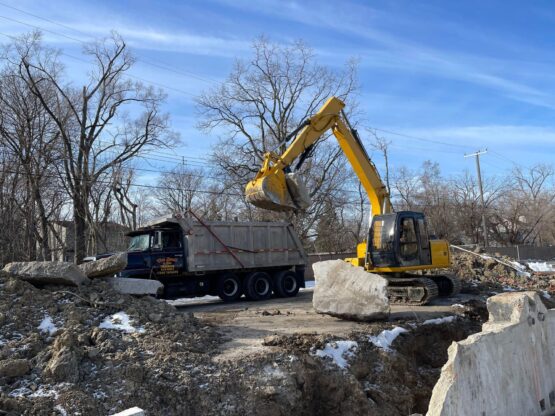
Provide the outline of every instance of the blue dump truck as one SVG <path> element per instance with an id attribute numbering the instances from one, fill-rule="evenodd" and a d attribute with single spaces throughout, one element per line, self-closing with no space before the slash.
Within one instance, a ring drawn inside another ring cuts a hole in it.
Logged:
<path id="1" fill-rule="evenodd" d="M 307 257 L 300 240 L 291 224 L 278 222 L 237 222 L 205 221 L 192 214 L 185 216 L 167 216 L 154 220 L 146 226 L 129 233 L 128 266 L 117 276 L 158 280 L 164 284 L 164 297 L 168 299 L 209 295 L 215 295 L 226 301 L 238 300 L 243 295 L 250 300 L 262 300 L 272 296 L 285 297 L 296 296 L 300 288 L 305 287 L 304 274 Z"/>

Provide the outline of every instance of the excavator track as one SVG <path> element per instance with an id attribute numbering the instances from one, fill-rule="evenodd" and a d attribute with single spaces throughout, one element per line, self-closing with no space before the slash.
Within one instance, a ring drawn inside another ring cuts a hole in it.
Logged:
<path id="1" fill-rule="evenodd" d="M 388 298 L 392 304 L 424 305 L 428 303 L 439 295 L 439 289 L 436 283 L 431 279 L 427 277 L 408 275 L 405 277 L 394 278 L 385 276 L 389 283 L 388 288 Z"/>
<path id="2" fill-rule="evenodd" d="M 434 281 L 438 287 L 440 297 L 448 297 L 453 296 L 459 294 L 462 286 L 461 281 L 457 276 L 453 275 L 431 275 L 426 277 L 428 277 Z"/>

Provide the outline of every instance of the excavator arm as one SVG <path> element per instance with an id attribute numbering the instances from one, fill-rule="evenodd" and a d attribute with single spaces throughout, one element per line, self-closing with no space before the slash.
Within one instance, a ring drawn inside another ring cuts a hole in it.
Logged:
<path id="1" fill-rule="evenodd" d="M 289 172 L 293 163 L 321 139 L 327 131 L 331 130 L 365 190 L 371 203 L 371 211 L 373 216 L 392 212 L 392 207 L 387 189 L 383 183 L 375 166 L 370 159 L 356 132 L 350 125 L 343 111 L 345 105 L 339 98 L 331 97 L 316 114 L 308 119 L 286 149 L 281 155 L 271 152 L 265 154 L 262 167 L 254 179 L 247 184 L 245 193 L 247 201 L 258 207 L 276 211 L 282 211 L 304 209 L 310 204 L 307 191 L 302 182 L 294 173 Z"/>

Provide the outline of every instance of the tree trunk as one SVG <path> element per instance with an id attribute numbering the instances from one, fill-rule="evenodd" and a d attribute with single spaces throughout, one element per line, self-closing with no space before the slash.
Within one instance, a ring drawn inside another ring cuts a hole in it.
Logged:
<path id="1" fill-rule="evenodd" d="M 86 231 L 87 227 L 85 210 L 83 206 L 83 203 L 79 197 L 79 196 L 73 200 L 74 206 L 74 260 L 75 264 L 81 264 L 83 260 L 86 255 Z"/>

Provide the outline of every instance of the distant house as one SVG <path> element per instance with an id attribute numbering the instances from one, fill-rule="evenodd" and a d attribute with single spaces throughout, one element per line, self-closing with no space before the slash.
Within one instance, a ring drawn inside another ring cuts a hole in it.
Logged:
<path id="1" fill-rule="evenodd" d="M 96 235 L 89 232 L 87 239 L 87 255 L 92 255 L 110 252 L 122 251 L 127 250 L 129 239 L 126 235 L 132 229 L 114 222 L 101 223 L 95 225 Z M 49 231 L 49 245 L 51 249 L 51 261 L 67 261 L 72 262 L 74 259 L 74 223 L 71 221 L 55 221 L 51 224 L 53 229 Z"/>

